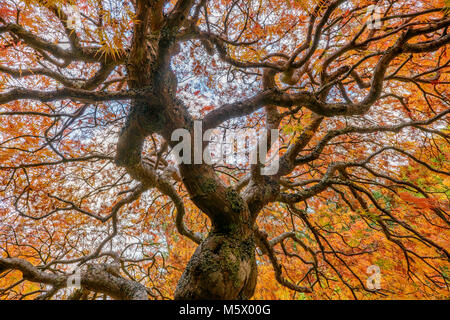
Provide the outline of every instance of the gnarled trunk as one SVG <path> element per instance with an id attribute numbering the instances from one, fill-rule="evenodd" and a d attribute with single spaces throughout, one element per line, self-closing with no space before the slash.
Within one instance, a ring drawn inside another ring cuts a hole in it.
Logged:
<path id="1" fill-rule="evenodd" d="M 185 269 L 178 283 L 175 293 L 175 299 L 248 299 L 253 296 L 257 279 L 257 270 L 255 258 L 255 246 L 253 237 L 249 237 L 245 239 L 240 238 L 238 234 L 227 234 L 212 232 L 197 248 Z"/>
<path id="2" fill-rule="evenodd" d="M 224 187 L 211 167 L 204 165 L 188 165 L 182 164 L 180 168 L 181 175 L 192 200 L 211 219 L 212 230 L 208 236 L 197 248 L 186 267 L 179 281 L 174 295 L 176 299 L 247 299 L 253 296 L 257 279 L 257 271 L 255 257 L 255 243 L 252 218 L 246 203 L 235 189 Z"/>

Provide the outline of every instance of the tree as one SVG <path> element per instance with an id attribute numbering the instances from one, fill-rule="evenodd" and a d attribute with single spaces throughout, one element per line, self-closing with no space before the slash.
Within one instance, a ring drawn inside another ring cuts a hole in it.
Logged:
<path id="1" fill-rule="evenodd" d="M 96 299 L 99 295 L 119 299 L 175 298 L 180 299 L 248 299 L 254 296 L 258 275 L 263 283 L 256 291 L 256 297 L 302 298 L 448 297 L 449 275 L 448 164 L 449 64 L 446 47 L 450 41 L 448 7 L 443 1 L 265 0 L 147 0 L 121 1 L 5 0 L 0 6 L 0 171 L 1 187 L 0 224 L 0 283 L 2 298 L 51 298 Z M 252 127 L 279 158 L 277 172 L 265 176 L 261 171 L 268 162 L 219 164 L 195 163 L 194 121 L 201 121 L 202 133 Z M 192 150 L 183 151 L 189 161 L 177 164 L 171 151 L 180 143 L 171 138 L 176 128 L 189 131 Z M 366 268 L 375 264 L 382 270 L 381 288 L 371 286 Z M 80 288 L 66 289 L 78 268 Z M 280 130 L 280 147 L 273 142 L 273 130 Z"/>

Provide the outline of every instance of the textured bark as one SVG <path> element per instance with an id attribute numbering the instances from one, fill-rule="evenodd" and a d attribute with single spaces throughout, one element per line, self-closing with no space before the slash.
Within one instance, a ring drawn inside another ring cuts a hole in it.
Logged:
<path id="1" fill-rule="evenodd" d="M 248 299 L 253 296 L 257 279 L 257 269 L 255 259 L 255 246 L 253 237 L 245 239 L 240 239 L 237 235 L 233 235 L 217 233 L 211 233 L 197 248 L 185 269 L 183 274 L 178 283 L 175 293 L 175 299 L 184 299 L 188 300 L 195 299 Z"/>
<path id="2" fill-rule="evenodd" d="M 119 272 L 113 272 L 110 265 L 102 264 L 88 264 L 86 270 L 80 271 L 80 284 L 82 289 L 106 294 L 114 299 L 125 300 L 148 300 L 146 287 L 139 283 L 122 277 Z M 21 271 L 24 279 L 33 282 L 44 283 L 50 285 L 56 289 L 65 288 L 70 280 L 70 276 L 66 275 L 58 275 L 53 273 L 41 271 L 26 260 L 14 258 L 0 258 L 0 273 L 9 269 L 17 270 Z"/>

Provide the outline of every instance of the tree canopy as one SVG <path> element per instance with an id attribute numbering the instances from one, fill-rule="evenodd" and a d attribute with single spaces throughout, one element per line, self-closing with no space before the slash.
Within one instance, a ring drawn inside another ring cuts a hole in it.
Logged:
<path id="1" fill-rule="evenodd" d="M 3 0 L 0 7 L 0 299 L 205 299 L 336 299 L 449 298 L 449 207 L 450 62 L 447 51 L 450 24 L 449 1 L 440 0 L 89 0 Z M 255 135 L 245 140 L 248 145 L 266 138 L 272 154 L 279 155 L 277 172 L 263 176 L 264 161 L 248 164 L 248 153 L 233 144 L 234 163 L 176 163 L 172 133 L 181 128 L 194 135 L 195 121 L 201 121 L 202 134 L 212 128 L 219 138 L 239 129 L 252 129 Z M 371 266 L 377 267 L 382 281 L 378 287 L 370 286 Z M 274 144 L 264 132 L 279 131 L 279 144 Z M 68 285 L 79 270 L 80 287 Z"/>

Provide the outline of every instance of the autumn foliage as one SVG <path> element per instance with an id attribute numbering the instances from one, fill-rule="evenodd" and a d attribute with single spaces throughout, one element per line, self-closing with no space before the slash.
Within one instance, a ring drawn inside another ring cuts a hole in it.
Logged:
<path id="1" fill-rule="evenodd" d="M 0 2 L 0 299 L 72 299 L 131 298 L 86 280 L 80 291 L 66 286 L 66 279 L 79 267 L 89 277 L 87 266 L 95 266 L 127 284 L 138 283 L 150 299 L 172 299 L 179 280 L 196 248 L 217 226 L 215 213 L 207 209 L 222 198 L 220 189 L 237 193 L 239 209 L 254 218 L 250 230 L 258 274 L 253 296 L 239 294 L 239 298 L 270 299 L 448 299 L 450 275 L 449 253 L 450 115 L 449 2 L 442 0 L 307 0 L 271 0 L 157 1 L 49 0 L 5 1 Z M 271 127 L 280 131 L 280 174 L 261 178 L 253 166 L 243 163 L 202 166 L 198 172 L 215 173 L 212 185 L 199 197 L 188 165 L 178 169 L 168 136 L 186 119 L 203 120 L 205 129 L 215 128 L 222 133 L 227 129 L 250 128 L 260 131 Z M 381 272 L 380 290 L 368 287 L 368 266 L 377 265 Z M 380 9 L 381 27 L 369 29 L 367 7 L 376 4 Z M 72 5 L 78 8 L 81 25 L 71 26 L 69 12 Z M 142 135 L 127 130 L 148 125 Z M 147 114 L 133 113 L 146 103 Z M 183 107 L 187 115 L 175 118 Z"/>

